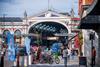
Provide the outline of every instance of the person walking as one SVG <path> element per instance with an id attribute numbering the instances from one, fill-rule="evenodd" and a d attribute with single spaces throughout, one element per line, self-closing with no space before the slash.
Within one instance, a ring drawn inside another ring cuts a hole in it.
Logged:
<path id="1" fill-rule="evenodd" d="M 68 55 L 68 60 L 70 60 L 71 51 L 70 51 L 69 47 L 67 47 Z"/>
<path id="2" fill-rule="evenodd" d="M 39 46 L 37 53 L 37 59 L 39 63 L 41 56 L 41 46 Z"/>
<path id="3" fill-rule="evenodd" d="M 63 57 L 63 52 L 64 46 L 62 44 L 60 48 L 61 49 L 60 52 L 62 59 Z"/>
<path id="4" fill-rule="evenodd" d="M 67 46 L 64 46 L 63 53 L 64 63 L 65 67 L 67 67 L 67 57 L 68 51 L 66 47 Z"/>
<path id="5" fill-rule="evenodd" d="M 96 50 L 94 46 L 92 48 L 92 66 L 95 66 L 95 62 L 96 54 Z"/>

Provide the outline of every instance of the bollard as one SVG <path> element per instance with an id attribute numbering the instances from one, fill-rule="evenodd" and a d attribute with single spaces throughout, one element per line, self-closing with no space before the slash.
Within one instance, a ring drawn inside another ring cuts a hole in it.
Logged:
<path id="1" fill-rule="evenodd" d="M 24 56 L 24 67 L 27 67 L 27 56 Z"/>

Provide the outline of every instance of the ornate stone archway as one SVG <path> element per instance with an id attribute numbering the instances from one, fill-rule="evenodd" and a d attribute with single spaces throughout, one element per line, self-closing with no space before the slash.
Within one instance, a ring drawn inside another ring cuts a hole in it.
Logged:
<path id="1" fill-rule="evenodd" d="M 67 29 L 69 34 L 71 31 L 69 27 L 64 23 L 59 21 L 40 21 L 38 22 L 39 21 L 35 22 L 28 27 L 28 34 L 30 29 L 30 28 L 35 25 L 41 23 L 46 23 L 44 22 L 50 23 L 51 22 L 60 24 L 66 28 L 66 31 Z"/>

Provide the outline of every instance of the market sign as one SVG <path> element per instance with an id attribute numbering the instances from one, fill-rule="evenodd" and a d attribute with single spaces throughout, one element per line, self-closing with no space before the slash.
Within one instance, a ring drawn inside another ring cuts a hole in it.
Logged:
<path id="1" fill-rule="evenodd" d="M 60 38 L 58 37 L 47 37 L 47 40 L 58 40 Z"/>

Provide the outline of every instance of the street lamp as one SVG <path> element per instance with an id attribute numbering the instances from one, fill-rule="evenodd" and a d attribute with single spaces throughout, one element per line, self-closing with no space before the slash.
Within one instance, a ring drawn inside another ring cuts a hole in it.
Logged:
<path id="1" fill-rule="evenodd" d="M 96 33 L 92 32 L 90 34 L 91 46 L 91 67 L 93 67 L 92 58 L 93 57 L 92 54 L 93 42 L 93 41 L 95 38 L 95 34 Z"/>

